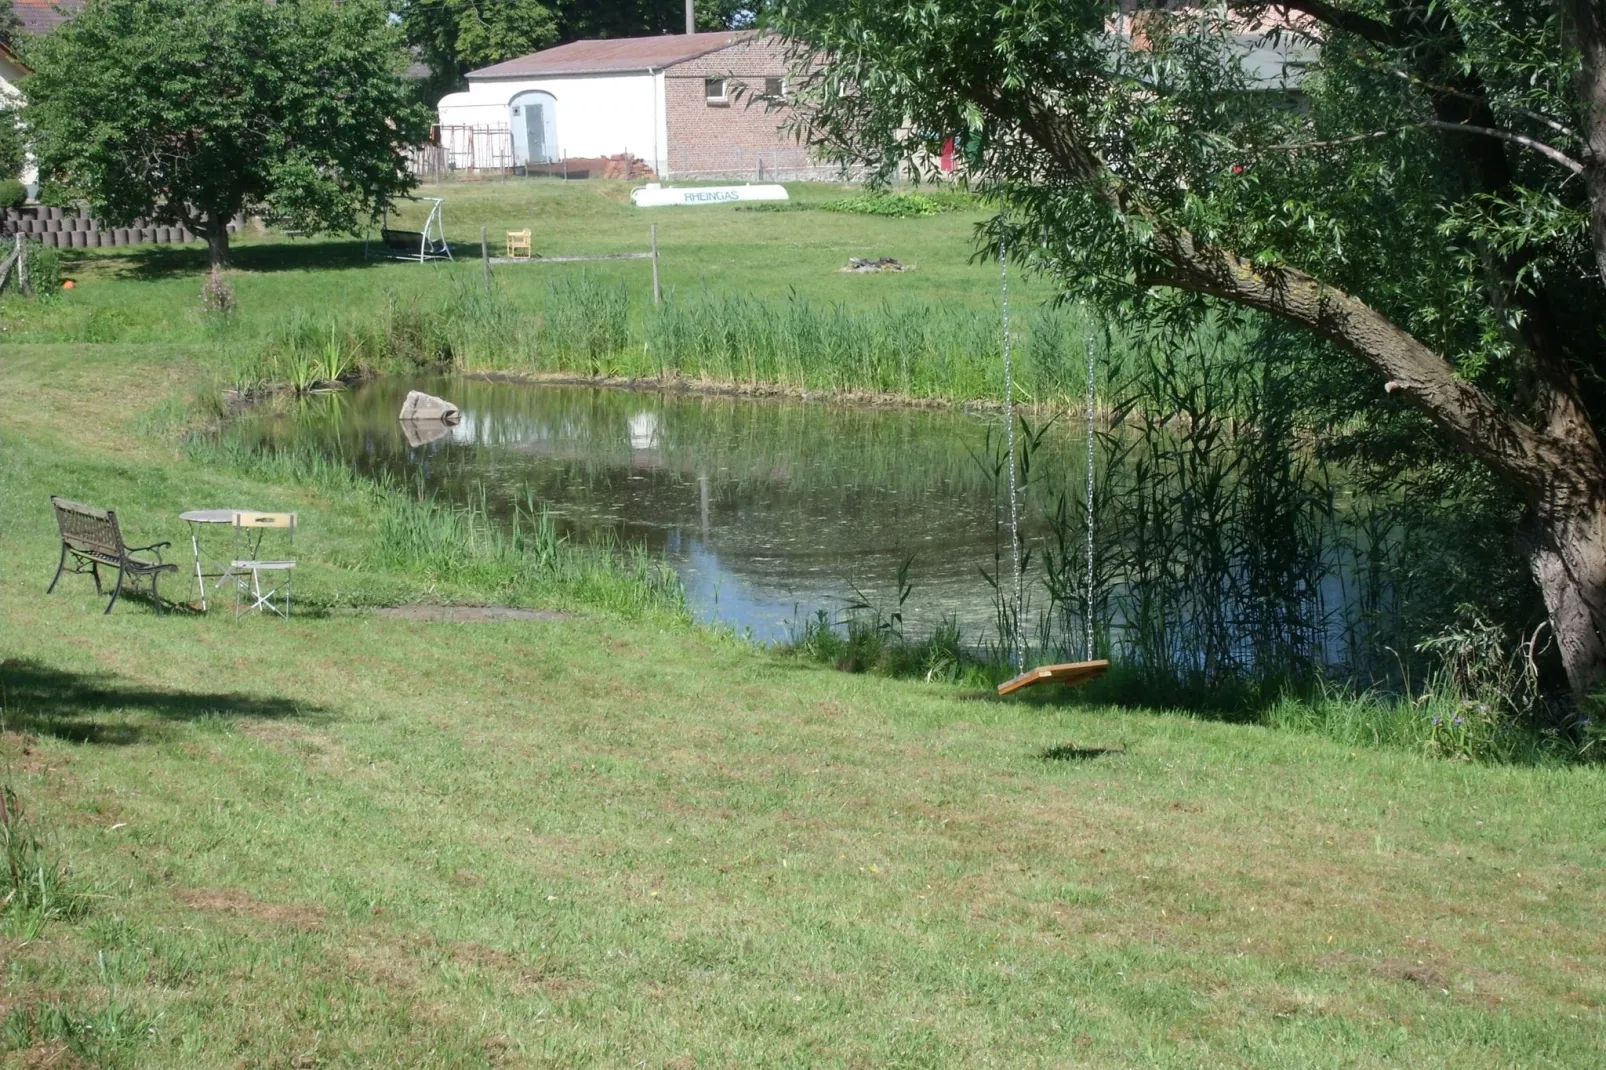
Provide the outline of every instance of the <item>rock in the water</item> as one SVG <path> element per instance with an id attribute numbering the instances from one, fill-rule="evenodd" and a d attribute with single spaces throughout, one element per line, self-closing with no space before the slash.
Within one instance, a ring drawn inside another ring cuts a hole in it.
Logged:
<path id="1" fill-rule="evenodd" d="M 405 400 L 400 413 L 400 419 L 404 421 L 419 421 L 436 420 L 448 423 L 456 423 L 460 418 L 460 412 L 456 406 L 440 398 L 417 391 L 410 391 Z"/>

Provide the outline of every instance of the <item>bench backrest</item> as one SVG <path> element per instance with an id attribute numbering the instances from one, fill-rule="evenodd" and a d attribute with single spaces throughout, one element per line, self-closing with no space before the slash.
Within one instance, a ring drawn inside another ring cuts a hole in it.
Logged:
<path id="1" fill-rule="evenodd" d="M 52 501 L 62 540 L 73 548 L 121 558 L 124 554 L 125 548 L 115 512 L 101 509 L 53 496 Z"/>

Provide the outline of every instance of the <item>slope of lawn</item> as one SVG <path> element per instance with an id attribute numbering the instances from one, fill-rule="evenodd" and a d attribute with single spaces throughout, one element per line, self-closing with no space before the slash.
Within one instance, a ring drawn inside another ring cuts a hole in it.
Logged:
<path id="1" fill-rule="evenodd" d="M 21 801 L 21 824 L 69 867 L 82 912 L 60 917 L 13 902 L 3 915 L 0 1046 L 14 1065 L 209 1066 L 773 1065 L 1592 1066 L 1603 1048 L 1606 769 L 1480 767 L 1151 711 L 1077 708 L 831 672 L 694 629 L 669 613 L 624 618 L 570 603 L 568 619 L 464 624 L 391 619 L 341 606 L 476 595 L 425 574 L 362 567 L 367 521 L 345 496 L 200 466 L 147 426 L 150 400 L 185 390 L 192 369 L 164 347 L 6 346 L 0 357 L 0 667 L 3 779 Z M 117 508 L 132 540 L 170 539 L 188 562 L 181 509 L 225 505 L 298 509 L 303 610 L 292 622 L 152 610 L 133 598 L 105 617 L 86 576 L 44 595 L 56 558 L 51 492 Z"/>

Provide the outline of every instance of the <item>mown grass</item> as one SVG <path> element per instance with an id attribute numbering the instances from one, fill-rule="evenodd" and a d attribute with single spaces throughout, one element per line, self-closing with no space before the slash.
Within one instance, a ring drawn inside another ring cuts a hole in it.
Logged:
<path id="1" fill-rule="evenodd" d="M 136 600 L 103 617 L 87 579 L 43 595 L 56 556 L 47 494 L 67 493 L 118 508 L 131 535 L 177 539 L 179 509 L 210 503 L 298 509 L 306 588 L 325 606 L 474 594 L 473 579 L 421 570 L 408 537 L 382 567 L 364 549 L 384 540 L 372 501 L 290 457 L 248 470 L 138 430 L 142 401 L 185 388 L 195 371 L 165 348 L 7 346 L 0 372 L 8 417 L 0 427 L 0 674 L 6 702 L 0 764 L 49 852 L 89 896 L 87 913 L 1 935 L 7 1060 L 114 1066 L 318 1065 L 921 1065 L 1594 1066 L 1606 1039 L 1606 945 L 1599 928 L 1606 774 L 1598 767 L 1487 767 L 1154 711 L 1007 703 L 959 688 L 846 674 L 751 649 L 665 616 L 574 608 L 572 620 L 456 625 L 329 611 L 291 620 L 153 613 Z"/>

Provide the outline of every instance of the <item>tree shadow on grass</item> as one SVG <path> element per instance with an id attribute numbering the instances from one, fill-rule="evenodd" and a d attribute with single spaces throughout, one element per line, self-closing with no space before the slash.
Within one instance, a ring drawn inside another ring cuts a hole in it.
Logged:
<path id="1" fill-rule="evenodd" d="M 265 720 L 316 717 L 327 713 L 326 708 L 289 699 L 232 692 L 196 692 L 153 688 L 123 680 L 117 674 L 105 671 L 77 672 L 56 668 L 33 659 L 8 659 L 0 662 L 0 705 L 6 730 L 50 736 L 76 742 L 122 745 L 138 743 L 161 730 L 163 723 L 186 723 L 210 717 L 236 717 Z M 154 724 L 131 723 L 121 715 L 141 712 L 152 714 L 161 720 Z"/>
<path id="2" fill-rule="evenodd" d="M 1037 757 L 1044 761 L 1075 762 L 1086 762 L 1108 757 L 1125 755 L 1126 751 L 1124 747 L 1090 746 L 1083 747 L 1072 744 L 1064 744 L 1047 748 L 1038 753 Z"/>
<path id="3" fill-rule="evenodd" d="M 250 273 L 346 270 L 370 268 L 390 262 L 376 251 L 374 259 L 365 259 L 363 239 L 342 238 L 330 240 L 303 240 L 234 246 L 230 249 L 231 270 Z M 95 261 L 97 267 L 114 277 L 146 281 L 193 276 L 205 273 L 209 264 L 205 245 L 190 245 L 131 247 L 128 252 L 112 256 L 98 256 L 91 262 L 92 254 L 68 258 L 65 265 L 68 271 Z"/>

